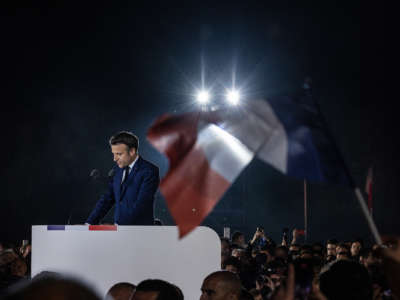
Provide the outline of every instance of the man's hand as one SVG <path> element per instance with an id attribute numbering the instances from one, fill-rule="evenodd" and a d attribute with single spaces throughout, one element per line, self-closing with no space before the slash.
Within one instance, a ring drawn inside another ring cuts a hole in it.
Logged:
<path id="1" fill-rule="evenodd" d="M 294 266 L 291 264 L 289 264 L 288 269 L 288 275 L 287 280 L 285 285 L 280 285 L 280 287 L 275 294 L 271 299 L 274 300 L 294 300 L 295 298 L 295 275 Z"/>
<path id="2" fill-rule="evenodd" d="M 259 230 L 259 229 L 258 227 L 254 234 L 252 240 L 251 239 L 250 244 L 254 244 L 255 241 L 261 237 L 265 235 L 264 234 L 263 230 Z"/>
<path id="3" fill-rule="evenodd" d="M 274 281 L 268 276 L 265 276 L 265 278 L 267 282 L 265 284 L 272 292 L 276 289 L 276 285 Z"/>
<path id="4" fill-rule="evenodd" d="M 295 230 L 294 228 L 292 234 L 293 240 L 296 240 L 298 237 L 298 231 L 295 227 Z"/>
<path id="5" fill-rule="evenodd" d="M 310 294 L 308 295 L 308 299 L 311 300 L 328 300 L 324 294 L 320 291 L 319 286 L 317 282 L 313 282 L 312 285 L 312 289 Z"/>
<path id="6" fill-rule="evenodd" d="M 382 237 L 383 241 L 388 244 L 389 244 L 389 248 L 382 248 L 384 272 L 386 276 L 393 293 L 400 300 L 400 238 L 398 237 L 389 236 L 387 237 Z"/>

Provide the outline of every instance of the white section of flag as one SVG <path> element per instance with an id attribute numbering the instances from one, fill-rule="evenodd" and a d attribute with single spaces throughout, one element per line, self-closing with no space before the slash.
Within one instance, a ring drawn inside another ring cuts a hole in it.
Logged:
<path id="1" fill-rule="evenodd" d="M 286 173 L 288 156 L 288 140 L 285 129 L 279 119 L 278 119 L 269 103 L 265 101 L 252 101 L 245 104 L 241 110 L 234 114 L 228 111 L 222 116 L 223 123 L 217 124 L 228 133 L 240 140 L 249 150 L 256 153 L 257 157 L 271 165 L 281 172 Z"/>
<path id="2" fill-rule="evenodd" d="M 250 151 L 247 147 L 236 138 L 214 124 L 210 124 L 199 131 L 195 147 L 196 148 L 201 148 L 205 154 L 211 168 L 231 183 L 233 182 L 240 173 L 250 162 L 254 156 L 254 152 Z"/>
<path id="3" fill-rule="evenodd" d="M 65 228 L 65 230 L 82 231 L 89 231 L 89 225 L 66 225 Z"/>

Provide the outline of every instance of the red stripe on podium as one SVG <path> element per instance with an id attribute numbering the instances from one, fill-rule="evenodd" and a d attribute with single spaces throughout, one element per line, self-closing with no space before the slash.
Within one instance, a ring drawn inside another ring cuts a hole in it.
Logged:
<path id="1" fill-rule="evenodd" d="M 89 225 L 89 231 L 117 231 L 117 226 L 115 225 Z"/>

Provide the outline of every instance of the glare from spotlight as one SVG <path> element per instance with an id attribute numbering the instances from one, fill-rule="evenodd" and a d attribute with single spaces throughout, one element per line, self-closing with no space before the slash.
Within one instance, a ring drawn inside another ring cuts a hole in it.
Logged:
<path id="1" fill-rule="evenodd" d="M 197 93 L 197 98 L 196 96 L 197 101 L 201 104 L 207 104 L 209 102 L 210 96 L 208 92 L 203 90 L 204 91 L 201 91 Z"/>
<path id="2" fill-rule="evenodd" d="M 227 90 L 226 98 L 228 102 L 232 105 L 237 105 L 239 104 L 240 96 L 239 92 L 235 90 L 229 90 L 228 92 Z"/>

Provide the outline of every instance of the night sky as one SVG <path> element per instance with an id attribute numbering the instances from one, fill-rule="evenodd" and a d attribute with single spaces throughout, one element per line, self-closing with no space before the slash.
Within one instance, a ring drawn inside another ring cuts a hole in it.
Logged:
<path id="1" fill-rule="evenodd" d="M 65 224 L 70 217 L 71 224 L 83 223 L 106 186 L 106 179 L 91 180 L 88 173 L 97 167 L 105 176 L 113 165 L 107 138 L 119 130 L 131 130 L 140 137 L 140 154 L 160 167 L 161 176 L 167 172 L 167 160 L 146 141 L 146 131 L 156 117 L 165 112 L 182 112 L 196 109 L 192 93 L 201 86 L 201 71 L 203 67 L 206 85 L 217 91 L 230 84 L 233 72 L 248 99 L 278 95 L 286 95 L 298 92 L 306 75 L 313 78 L 314 92 L 346 162 L 358 185 L 363 189 L 368 166 L 374 165 L 374 218 L 382 234 L 400 233 L 398 190 L 399 166 L 397 157 L 394 102 L 385 96 L 384 73 L 384 7 L 377 3 L 367 8 L 362 1 L 292 1 L 264 1 L 254 4 L 243 1 L 239 4 L 217 2 L 110 2 L 106 4 L 63 1 L 48 2 L 22 7 L 9 7 L 2 9 L 2 114 L 1 123 L 3 130 L 1 179 L 0 240 L 19 240 L 30 237 L 30 225 Z M 254 160 L 239 177 L 205 222 L 221 234 L 223 226 L 244 231 L 249 239 L 256 226 L 262 225 L 277 240 L 283 228 L 303 227 L 303 182 L 282 175 L 261 161 Z M 309 239 L 315 241 L 331 238 L 346 239 L 362 237 L 369 241 L 370 234 L 352 191 L 345 187 L 311 183 L 309 187 Z M 174 225 L 162 196 L 158 192 L 155 213 L 165 224 Z M 105 220 L 112 222 L 112 211 Z"/>

